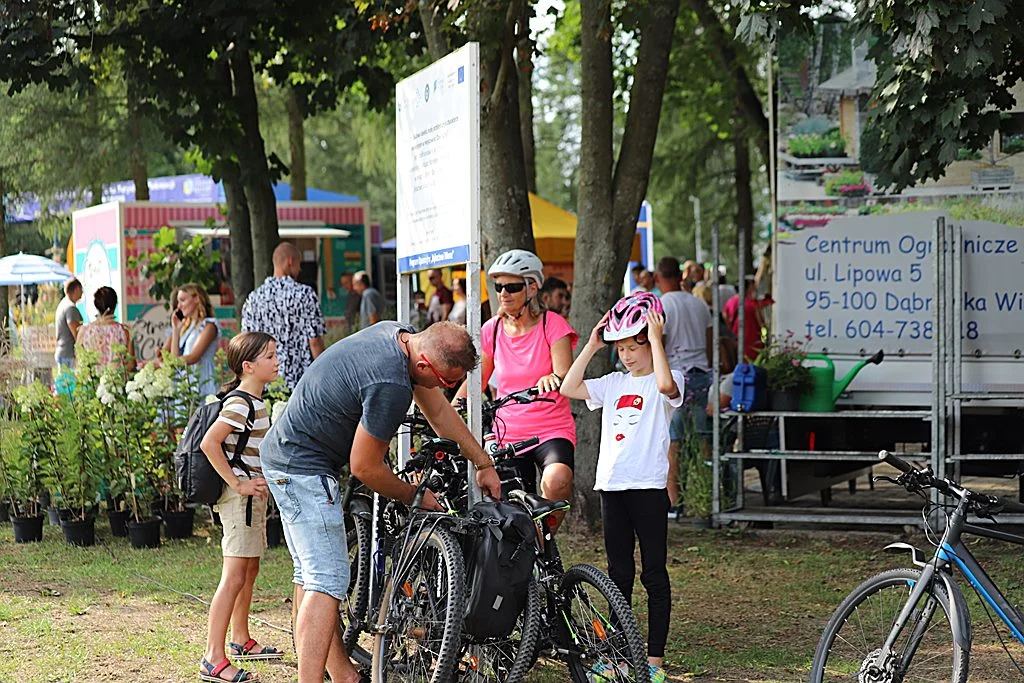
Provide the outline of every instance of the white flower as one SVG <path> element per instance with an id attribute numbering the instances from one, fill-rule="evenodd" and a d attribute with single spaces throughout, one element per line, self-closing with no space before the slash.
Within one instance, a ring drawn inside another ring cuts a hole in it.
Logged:
<path id="1" fill-rule="evenodd" d="M 144 401 L 144 397 L 143 394 L 137 391 L 133 391 L 127 394 L 127 399 L 130 401 L 136 403 L 140 403 Z"/>
<path id="2" fill-rule="evenodd" d="M 282 400 L 274 403 L 272 407 L 271 414 L 271 423 L 276 423 L 277 421 L 283 413 L 285 408 L 287 404 L 287 400 Z"/>

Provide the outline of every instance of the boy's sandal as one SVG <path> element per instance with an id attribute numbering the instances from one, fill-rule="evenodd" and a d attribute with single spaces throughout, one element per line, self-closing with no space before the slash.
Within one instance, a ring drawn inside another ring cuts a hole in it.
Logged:
<path id="1" fill-rule="evenodd" d="M 231 678 L 225 678 L 220 675 L 225 669 L 231 665 L 230 660 L 226 658 L 215 666 L 209 663 L 204 656 L 201 660 L 201 667 L 202 671 L 199 674 L 199 680 L 209 683 L 254 683 L 260 680 L 258 674 L 241 669 Z"/>
<path id="2" fill-rule="evenodd" d="M 284 652 L 274 647 L 266 646 L 257 649 L 259 645 L 255 639 L 250 638 L 245 644 L 241 645 L 234 643 L 230 643 L 229 648 L 229 656 L 239 661 L 266 660 L 280 659 L 284 656 Z"/>

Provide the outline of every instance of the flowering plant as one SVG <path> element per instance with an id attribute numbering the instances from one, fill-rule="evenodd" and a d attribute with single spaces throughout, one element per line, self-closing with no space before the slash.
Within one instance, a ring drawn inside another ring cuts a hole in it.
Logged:
<path id="1" fill-rule="evenodd" d="M 753 363 L 765 369 L 767 376 L 767 387 L 769 391 L 792 391 L 802 393 L 811 388 L 811 377 L 809 369 L 801 365 L 806 356 L 805 346 L 807 342 L 796 339 L 794 331 L 787 331 L 786 337 L 771 339 L 760 352 Z"/>

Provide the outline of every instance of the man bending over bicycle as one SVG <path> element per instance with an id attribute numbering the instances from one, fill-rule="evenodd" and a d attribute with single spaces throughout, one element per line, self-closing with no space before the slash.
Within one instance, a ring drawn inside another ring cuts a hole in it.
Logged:
<path id="1" fill-rule="evenodd" d="M 412 504 L 416 488 L 396 477 L 385 461 L 389 443 L 404 418 L 411 401 L 415 401 L 438 435 L 458 441 L 463 454 L 477 466 L 476 480 L 484 494 L 500 497 L 500 481 L 490 460 L 440 390 L 458 385 L 479 360 L 467 330 L 455 323 L 440 322 L 420 333 L 394 322 L 381 322 L 335 343 L 313 362 L 297 385 L 285 411 L 269 431 L 261 447 L 261 466 L 279 509 L 294 567 L 295 601 L 297 608 L 295 635 L 300 683 L 322 683 L 325 667 L 336 683 L 369 683 L 348 658 L 338 632 L 338 608 L 347 591 L 350 575 L 339 480 L 341 469 L 348 463 L 351 474 L 380 495 Z M 422 506 L 441 509 L 428 489 Z"/>

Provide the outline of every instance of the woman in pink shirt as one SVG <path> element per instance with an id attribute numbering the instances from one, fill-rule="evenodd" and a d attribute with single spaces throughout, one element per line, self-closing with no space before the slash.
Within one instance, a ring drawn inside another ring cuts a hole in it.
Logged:
<path id="1" fill-rule="evenodd" d="M 493 381 L 499 397 L 536 386 L 550 401 L 537 401 L 523 405 L 511 403 L 502 408 L 496 416 L 494 431 L 500 445 L 537 436 L 541 442 L 527 453 L 541 470 L 541 495 L 550 499 L 572 499 L 576 431 L 568 400 L 557 392 L 572 362 L 572 351 L 578 336 L 561 315 L 545 309 L 540 300 L 539 291 L 544 278 L 542 261 L 532 252 L 516 249 L 503 254 L 496 259 L 488 271 L 498 295 L 498 314 L 482 326 L 481 333 L 483 386 Z M 525 481 L 533 481 L 537 473 L 532 466 L 522 473 Z M 466 396 L 467 388 L 463 383 L 457 397 Z"/>

